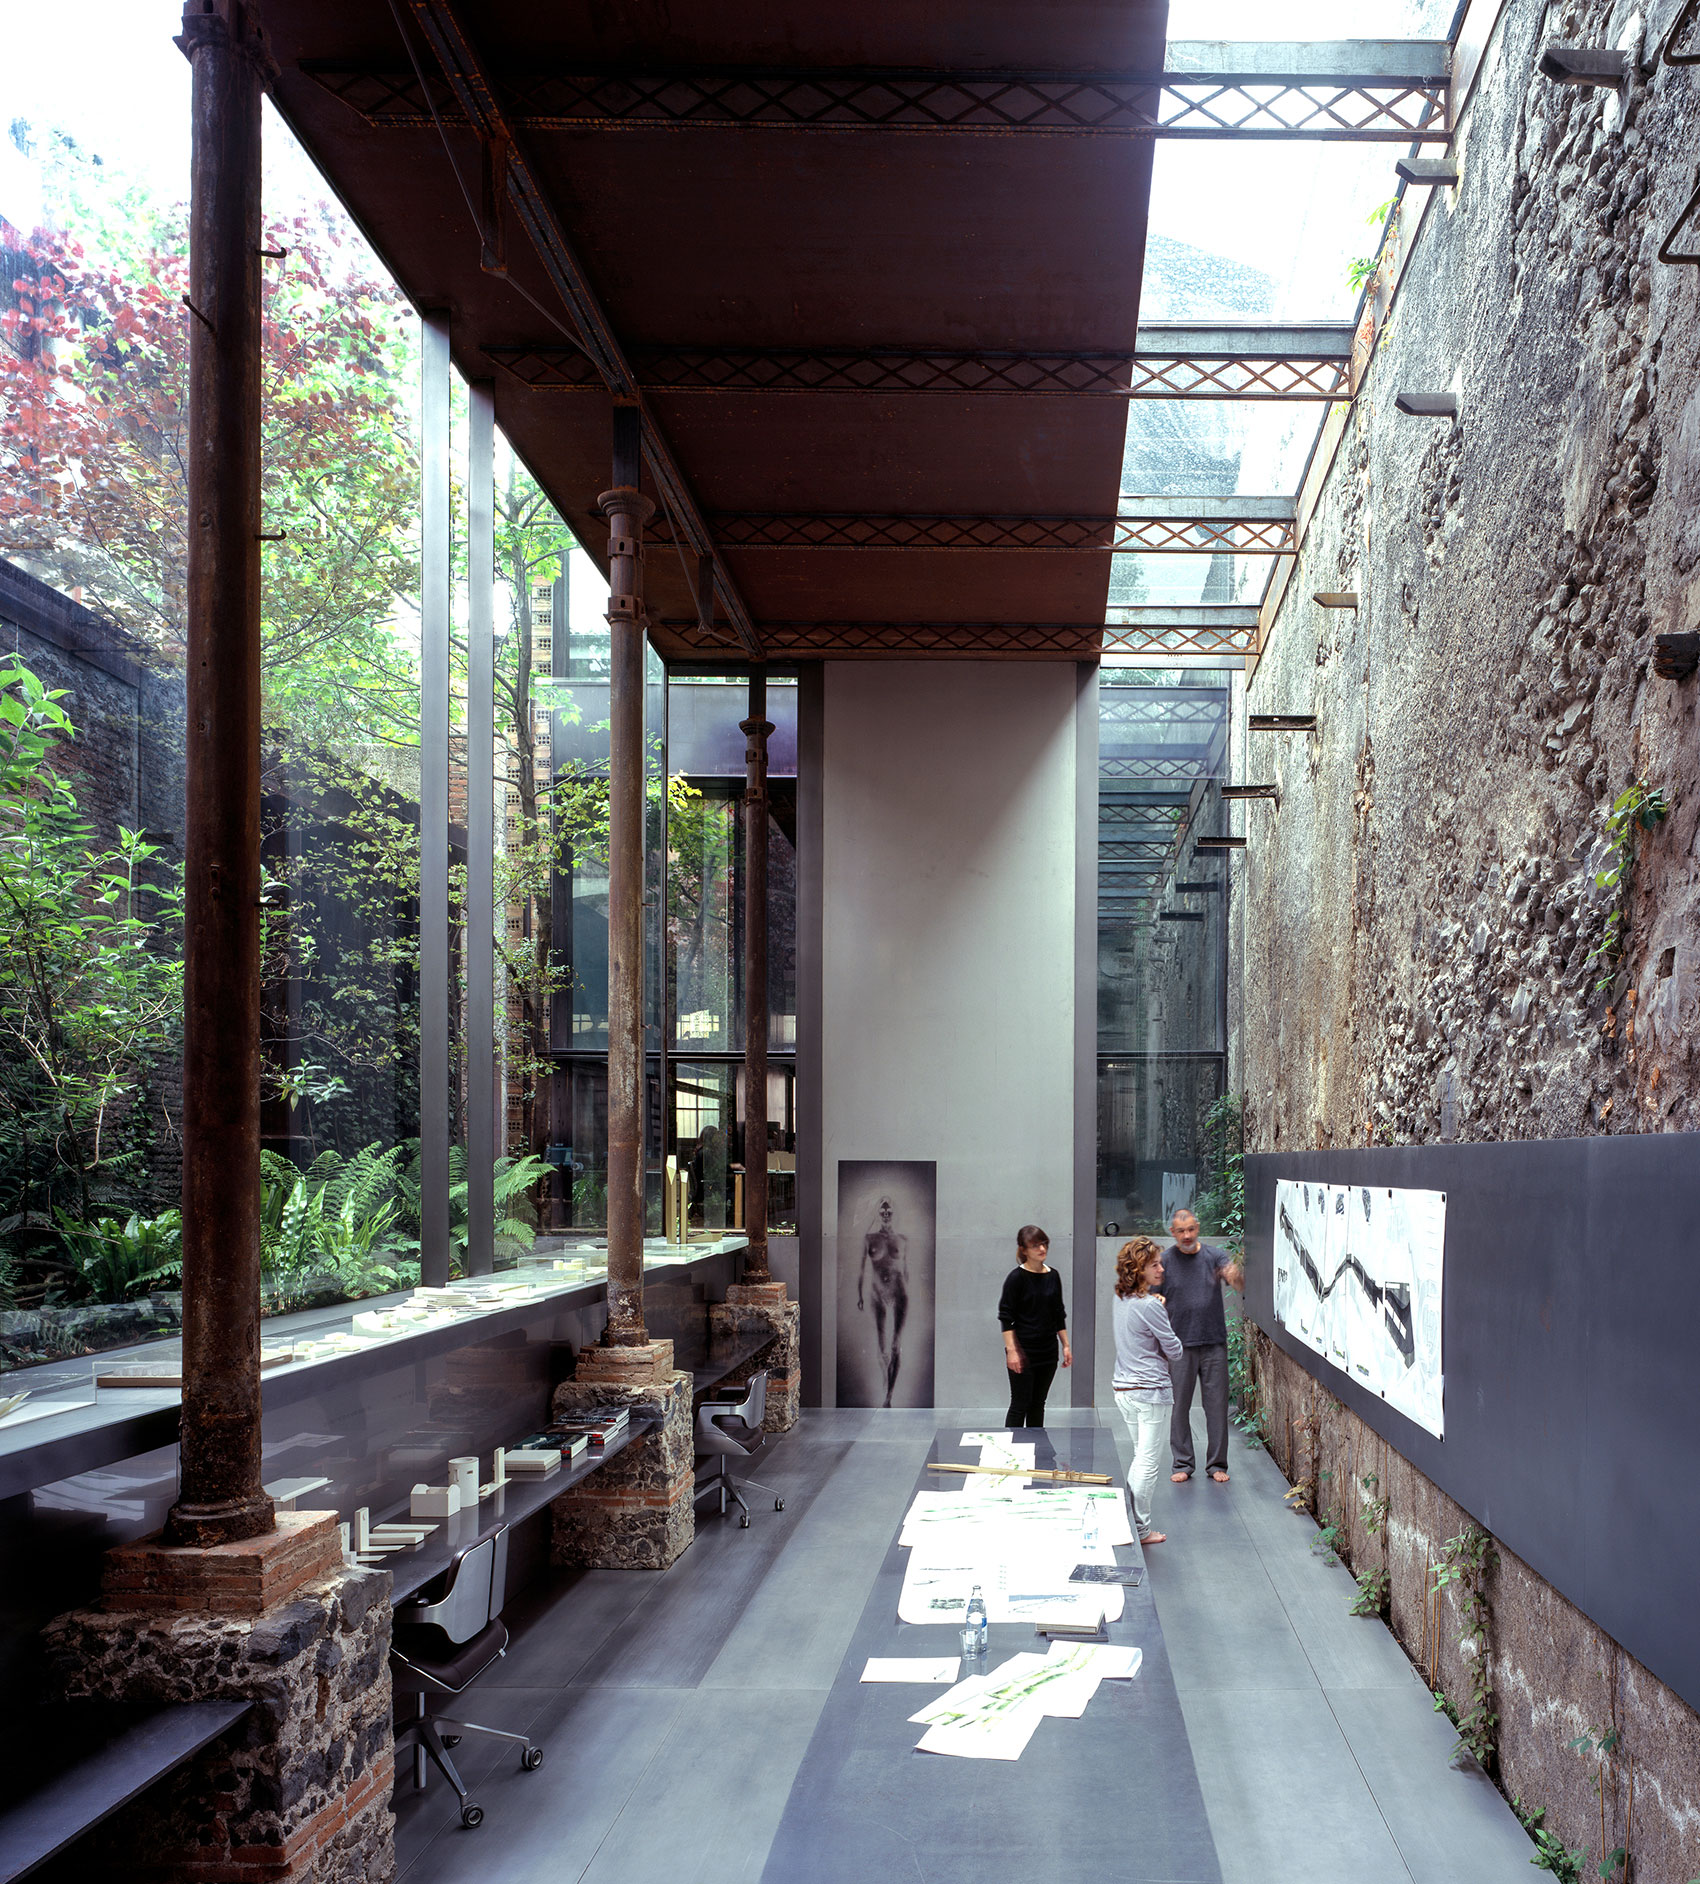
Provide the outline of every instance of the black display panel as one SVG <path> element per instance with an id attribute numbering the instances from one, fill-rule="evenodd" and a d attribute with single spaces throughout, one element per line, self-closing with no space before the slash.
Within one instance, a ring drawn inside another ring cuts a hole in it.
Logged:
<path id="1" fill-rule="evenodd" d="M 1247 1155 L 1247 1303 L 1255 1322 L 1324 1386 L 1690 1705 L 1700 1707 L 1700 1639 L 1692 1604 L 1700 1558 L 1700 1427 L 1689 1414 L 1700 1358 L 1700 1134 L 1653 1135 Z M 1436 1438 L 1368 1392 L 1275 1322 L 1273 1304 L 1275 1191 L 1278 1179 L 1438 1190 L 1447 1194 L 1443 1336 L 1445 1440 Z"/>

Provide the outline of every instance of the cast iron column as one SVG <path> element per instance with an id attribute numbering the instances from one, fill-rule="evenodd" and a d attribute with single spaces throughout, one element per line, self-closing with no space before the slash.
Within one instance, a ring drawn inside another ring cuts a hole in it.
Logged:
<path id="1" fill-rule="evenodd" d="M 641 415 L 637 407 L 614 407 L 613 488 L 601 495 L 599 507 L 609 524 L 610 723 L 608 1125 L 607 1130 L 608 1346 L 639 1346 L 649 1341 L 643 1315 L 643 1245 L 644 1217 L 643 1098 L 644 684 L 645 617 L 642 595 L 642 529 L 655 507 L 641 492 Z"/>
<path id="2" fill-rule="evenodd" d="M 740 726 L 746 737 L 746 790 L 743 801 L 745 833 L 744 984 L 746 1028 L 744 1130 L 744 1220 L 748 1241 L 743 1280 L 753 1284 L 769 1282 L 767 1230 L 768 1048 L 768 832 L 767 741 L 775 727 L 766 719 L 764 671 L 752 668 L 749 684 L 749 716 Z"/>
<path id="3" fill-rule="evenodd" d="M 177 42 L 193 66 L 190 240 L 187 660 L 182 1208 L 183 1368 L 179 1493 L 165 1526 L 169 1544 L 213 1547 L 273 1530 L 273 1507 L 261 1484 L 259 1156 L 260 1010 L 261 256 L 261 94 L 273 70 L 259 25 L 238 0 L 192 0 Z"/>
<path id="4" fill-rule="evenodd" d="M 494 1040 L 494 690 L 494 387 L 488 380 L 469 384 L 470 431 L 468 489 L 469 569 L 467 751 L 467 904 L 465 920 L 468 1192 L 467 1275 L 489 1275 L 494 1268 L 494 1168 L 496 1137 L 496 1078 Z"/>

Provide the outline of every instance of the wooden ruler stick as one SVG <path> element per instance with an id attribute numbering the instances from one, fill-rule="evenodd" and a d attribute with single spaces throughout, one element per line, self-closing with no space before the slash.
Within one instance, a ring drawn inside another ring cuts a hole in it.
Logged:
<path id="1" fill-rule="evenodd" d="M 948 1472 L 1018 1477 L 1072 1482 L 1108 1486 L 1115 1482 L 1109 1475 L 1054 1469 L 1044 1469 L 1017 1467 L 996 1467 L 936 1462 L 931 1464 L 929 1469 Z"/>

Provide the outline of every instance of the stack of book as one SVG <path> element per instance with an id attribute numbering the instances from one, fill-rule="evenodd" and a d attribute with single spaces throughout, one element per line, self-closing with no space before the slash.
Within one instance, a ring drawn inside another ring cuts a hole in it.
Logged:
<path id="1" fill-rule="evenodd" d="M 624 1436 L 629 1425 L 629 1409 L 620 1406 L 600 1405 L 559 1416 L 551 1423 L 549 1444 L 560 1443 L 552 1436 L 556 1434 L 582 1436 L 592 1448 L 602 1448 Z"/>

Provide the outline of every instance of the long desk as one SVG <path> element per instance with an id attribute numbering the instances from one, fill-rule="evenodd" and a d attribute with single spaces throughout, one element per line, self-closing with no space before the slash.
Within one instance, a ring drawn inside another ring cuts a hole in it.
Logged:
<path id="1" fill-rule="evenodd" d="M 1112 1643 L 1140 1646 L 1145 1660 L 1135 1681 L 1103 1683 L 1080 1720 L 1045 1720 L 1018 1762 L 964 1760 L 915 1751 L 922 1732 L 908 1717 L 944 1690 L 906 1684 L 861 1684 L 866 1658 L 956 1654 L 959 1644 L 955 1625 L 908 1625 L 896 1619 L 907 1554 L 894 1537 L 803 1760 L 762 1876 L 766 1884 L 864 1884 L 886 1876 L 928 1884 L 982 1884 L 985 1879 L 1113 1878 L 1124 1884 L 1220 1884 L 1220 1871 L 1149 1584 L 1127 1589 L 1123 1615 L 1107 1631 Z M 1040 1436 L 1037 1463 L 1121 1475 L 1111 1435 L 1098 1429 L 1058 1429 Z M 1027 1623 L 992 1626 L 988 1668 L 1017 1652 L 1046 1648 Z M 974 1463 L 979 1453 L 960 1447 L 961 1426 L 939 1432 L 928 1458 Z M 941 1489 L 953 1475 L 921 1471 L 916 1488 Z M 1116 1553 L 1123 1562 L 1140 1562 L 1138 1546 Z"/>

